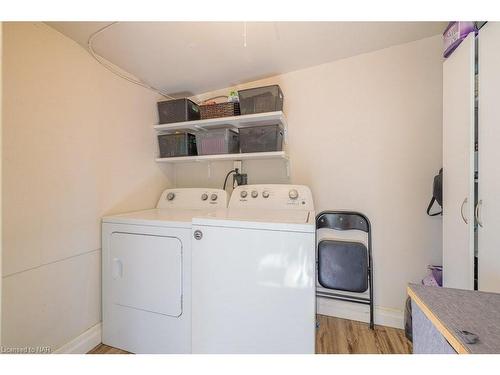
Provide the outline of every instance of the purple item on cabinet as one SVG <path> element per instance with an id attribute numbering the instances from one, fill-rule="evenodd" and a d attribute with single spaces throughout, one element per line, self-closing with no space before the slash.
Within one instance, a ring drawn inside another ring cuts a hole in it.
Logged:
<path id="1" fill-rule="evenodd" d="M 449 23 L 444 32 L 443 35 L 444 50 L 443 55 L 445 58 L 449 57 L 462 41 L 466 38 L 468 34 L 474 31 L 477 35 L 477 29 L 474 22 L 470 21 L 455 21 Z"/>
<path id="2" fill-rule="evenodd" d="M 442 273 L 443 271 L 442 266 L 429 266 L 429 268 L 431 271 L 432 276 L 433 276 L 439 286 L 442 286 Z"/>
<path id="3" fill-rule="evenodd" d="M 437 286 L 441 287 L 442 285 L 442 266 L 428 265 L 428 269 L 432 272 L 426 276 L 422 281 L 422 284 L 428 286 Z"/>
<path id="4" fill-rule="evenodd" d="M 422 284 L 426 286 L 439 286 L 439 285 L 435 279 L 432 275 L 428 275 L 422 279 Z"/>

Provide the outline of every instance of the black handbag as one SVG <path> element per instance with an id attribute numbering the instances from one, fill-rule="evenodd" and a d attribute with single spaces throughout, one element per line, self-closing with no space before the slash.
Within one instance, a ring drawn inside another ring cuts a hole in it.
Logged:
<path id="1" fill-rule="evenodd" d="M 434 213 L 430 213 L 431 209 L 434 204 L 434 202 L 437 202 L 442 209 L 442 198 L 443 190 L 442 192 L 443 173 L 443 169 L 442 167 L 439 171 L 438 176 L 437 174 L 434 178 L 433 185 L 433 197 L 432 197 L 427 209 L 427 214 L 430 216 L 436 216 L 442 214 L 443 211 L 438 212 Z"/>

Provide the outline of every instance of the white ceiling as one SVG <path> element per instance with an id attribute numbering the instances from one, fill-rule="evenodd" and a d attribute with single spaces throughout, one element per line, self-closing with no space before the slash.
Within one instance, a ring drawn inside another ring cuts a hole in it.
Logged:
<path id="1" fill-rule="evenodd" d="M 116 65 L 151 84 L 176 96 L 189 96 L 315 65 L 368 52 L 442 33 L 447 23 L 440 22 L 231 22 L 119 22 L 96 37 L 94 44 L 95 51 Z M 88 38 L 91 33 L 108 24 L 104 22 L 49 22 L 48 24 L 86 48 Z M 246 27 L 246 48 L 243 42 Z"/>

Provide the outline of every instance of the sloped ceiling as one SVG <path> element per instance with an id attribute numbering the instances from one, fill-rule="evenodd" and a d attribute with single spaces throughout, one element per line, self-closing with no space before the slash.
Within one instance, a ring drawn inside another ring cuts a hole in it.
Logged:
<path id="1" fill-rule="evenodd" d="M 158 88 L 165 90 L 175 96 L 193 95 L 278 74 L 300 69 L 424 38 L 442 33 L 447 23 L 440 22 L 226 22 L 119 22 L 97 36 L 94 42 L 94 50 L 116 65 Z M 110 23 L 102 22 L 47 22 L 50 26 L 87 48 L 87 41 L 91 33 Z"/>

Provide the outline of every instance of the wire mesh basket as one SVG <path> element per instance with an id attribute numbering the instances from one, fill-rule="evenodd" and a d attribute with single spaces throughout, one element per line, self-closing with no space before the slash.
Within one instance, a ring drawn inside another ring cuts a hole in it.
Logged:
<path id="1" fill-rule="evenodd" d="M 174 134 L 164 134 L 158 135 L 158 142 L 160 154 L 160 158 L 187 156 L 197 155 L 196 142 L 196 138 L 194 134 L 186 133 L 178 133 Z"/>
<path id="2" fill-rule="evenodd" d="M 240 116 L 240 108 L 239 103 L 233 102 L 226 102 L 224 103 L 208 104 L 199 106 L 200 109 L 201 119 L 221 118 L 223 117 Z"/>

